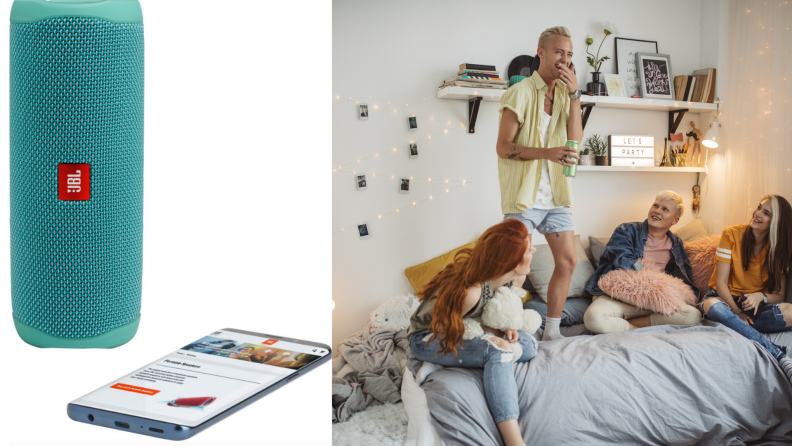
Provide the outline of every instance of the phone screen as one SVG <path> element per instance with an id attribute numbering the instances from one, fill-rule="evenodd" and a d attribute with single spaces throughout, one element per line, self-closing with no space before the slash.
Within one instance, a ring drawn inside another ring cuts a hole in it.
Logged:
<path id="1" fill-rule="evenodd" d="M 293 374 L 329 353 L 325 348 L 267 338 L 234 331 L 217 331 L 195 341 L 152 363 L 114 381 L 74 401 L 73 404 L 126 414 L 191 427 L 198 425 L 260 391 Z"/>

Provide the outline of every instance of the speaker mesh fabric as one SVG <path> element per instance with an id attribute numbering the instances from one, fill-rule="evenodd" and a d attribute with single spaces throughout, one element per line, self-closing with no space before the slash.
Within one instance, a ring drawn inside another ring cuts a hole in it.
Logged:
<path id="1" fill-rule="evenodd" d="M 144 36 L 142 24 L 119 24 L 88 18 L 57 18 L 30 24 L 11 23 L 10 48 L 10 69 L 11 269 L 13 314 L 19 321 L 53 336 L 69 338 L 85 338 L 99 335 L 134 321 L 140 315 L 142 276 L 144 74 Z M 91 165 L 91 199 L 86 201 L 61 201 L 58 197 L 58 167 L 59 163 L 86 163 Z"/>

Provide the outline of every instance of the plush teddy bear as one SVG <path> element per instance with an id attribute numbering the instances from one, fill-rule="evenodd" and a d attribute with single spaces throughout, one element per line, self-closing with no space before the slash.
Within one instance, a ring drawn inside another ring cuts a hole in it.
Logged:
<path id="1" fill-rule="evenodd" d="M 505 286 L 496 290 L 492 298 L 485 304 L 481 319 L 475 318 L 463 318 L 464 329 L 463 340 L 469 340 L 481 337 L 490 341 L 493 335 L 483 332 L 482 323 L 489 327 L 504 330 L 512 329 L 529 334 L 535 333 L 540 327 L 542 323 L 542 317 L 535 310 L 524 310 L 522 306 L 522 300 L 526 293 L 525 289 Z M 420 385 L 432 373 L 443 369 L 443 366 L 425 361 L 415 377 L 416 383 Z M 519 343 L 510 344 L 513 353 L 511 361 L 516 362 L 522 355 L 522 349 Z"/>
<path id="2" fill-rule="evenodd" d="M 495 291 L 492 298 L 485 304 L 480 322 L 474 318 L 463 318 L 464 330 L 463 339 L 468 340 L 486 335 L 480 324 L 500 330 L 515 330 L 530 334 L 535 333 L 540 327 L 542 323 L 542 317 L 535 311 L 522 308 L 522 298 L 525 294 L 525 289 L 504 286 Z M 511 344 L 515 361 L 522 356 L 522 350 L 518 343 Z"/>

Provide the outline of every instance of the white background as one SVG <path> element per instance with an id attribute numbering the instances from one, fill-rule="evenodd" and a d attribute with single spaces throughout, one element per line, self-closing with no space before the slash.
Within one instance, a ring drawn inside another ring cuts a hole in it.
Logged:
<path id="1" fill-rule="evenodd" d="M 348 228 L 333 235 L 333 341 L 338 342 L 362 327 L 370 312 L 389 296 L 413 291 L 403 272 L 405 268 L 419 264 L 476 239 L 488 227 L 502 220 L 495 150 L 498 120 L 498 102 L 482 102 L 474 135 L 457 126 L 467 122 L 467 101 L 436 99 L 437 86 L 456 74 L 460 63 L 493 64 L 507 77 L 508 64 L 518 55 L 535 55 L 539 34 L 548 27 L 562 25 L 571 30 L 578 84 L 585 89 L 593 70 L 586 62 L 585 37 L 594 37 L 594 54 L 602 39 L 605 20 L 615 23 L 625 38 L 657 41 L 660 53 L 670 54 L 673 75 L 690 74 L 699 68 L 717 68 L 716 95 L 725 101 L 727 25 L 727 3 L 716 0 L 677 0 L 638 2 L 624 0 L 532 2 L 513 0 L 485 4 L 477 0 L 377 2 L 352 0 L 333 3 L 333 95 L 341 98 L 333 100 L 333 167 L 354 162 L 344 169 L 367 174 L 368 190 L 356 191 L 351 172 L 333 172 L 333 231 Z M 668 188 L 680 193 L 689 209 L 673 231 L 696 218 L 690 210 L 696 173 L 588 172 L 573 178 L 573 224 L 587 247 L 587 236 L 609 236 L 620 222 L 643 221 L 657 192 Z M 667 112 L 594 108 L 584 131 L 584 139 L 597 132 L 605 140 L 610 133 L 655 136 L 656 155 L 659 159 L 668 130 Z M 723 149 L 709 159 L 710 175 L 701 175 L 703 223 L 717 235 L 726 225 L 743 222 L 723 222 Z M 411 203 L 446 190 L 444 179 L 473 181 L 468 185 L 412 208 Z M 604 42 L 600 55 L 612 57 L 601 65 L 602 73 L 615 73 L 613 35 Z M 707 130 L 709 114 L 687 114 L 676 133 L 690 131 L 689 121 L 696 120 L 703 133 Z M 369 103 L 370 120 L 358 121 L 353 97 Z M 413 176 L 410 195 L 398 194 L 398 177 Z M 360 240 L 354 225 L 369 218 L 370 239 Z M 419 131 L 409 133 L 406 118 L 413 112 L 418 117 Z M 408 158 L 408 143 L 418 141 L 419 159 Z M 377 219 L 381 215 L 407 205 L 408 209 Z M 359 159 L 377 153 L 380 157 L 355 163 Z M 544 245 L 544 238 L 537 233 L 533 242 Z"/>
<path id="2" fill-rule="evenodd" d="M 165 444 L 160 440 L 71 421 L 66 414 L 66 403 L 220 328 L 235 328 L 330 343 L 330 191 L 330 120 L 331 2 L 198 1 L 141 1 L 144 13 L 146 50 L 145 209 L 143 299 L 142 320 L 137 336 L 130 343 L 112 350 L 41 350 L 23 343 L 13 329 L 9 283 L 8 29 L 0 35 L 0 177 L 0 298 L 6 313 L 0 320 L 2 403 L 1 437 L 13 444 L 72 444 L 76 445 Z M 190 440 L 193 445 L 258 444 L 297 445 L 330 444 L 330 368 L 329 363 Z"/>

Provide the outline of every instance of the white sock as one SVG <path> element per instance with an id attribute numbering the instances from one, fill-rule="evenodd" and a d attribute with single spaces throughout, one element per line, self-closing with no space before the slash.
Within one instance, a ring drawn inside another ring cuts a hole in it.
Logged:
<path id="1" fill-rule="evenodd" d="M 555 318 L 547 317 L 546 319 L 544 331 L 542 341 L 551 341 L 565 337 L 560 334 L 560 326 L 561 318 Z"/>
<path id="2" fill-rule="evenodd" d="M 415 376 L 416 382 L 420 386 L 430 374 L 436 371 L 442 370 L 444 366 L 425 361 Z"/>
<path id="3" fill-rule="evenodd" d="M 781 366 L 783 371 L 787 378 L 792 385 L 792 359 L 786 355 L 779 359 L 779 363 Z"/>

